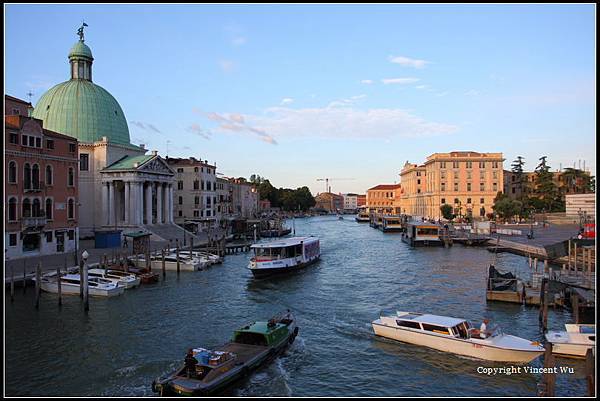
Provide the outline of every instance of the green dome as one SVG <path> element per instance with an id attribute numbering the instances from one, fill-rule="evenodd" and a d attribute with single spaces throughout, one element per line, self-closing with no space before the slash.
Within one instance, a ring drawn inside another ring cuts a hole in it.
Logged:
<path id="1" fill-rule="evenodd" d="M 90 81 L 82 79 L 72 79 L 55 86 L 42 95 L 37 103 L 33 112 L 33 117 L 43 120 L 43 127 L 53 131 L 77 138 L 81 142 L 90 143 L 101 140 L 105 135 L 110 142 L 130 145 L 130 138 L 127 123 L 123 111 L 114 97 L 106 90 Z"/>
<path id="2" fill-rule="evenodd" d="M 91 49 L 82 41 L 78 41 L 71 49 L 69 53 L 69 58 L 74 57 L 81 56 L 93 59 Z"/>

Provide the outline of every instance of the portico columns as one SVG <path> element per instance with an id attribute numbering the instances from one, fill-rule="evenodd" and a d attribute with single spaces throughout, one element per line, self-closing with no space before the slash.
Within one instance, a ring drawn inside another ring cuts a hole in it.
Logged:
<path id="1" fill-rule="evenodd" d="M 169 223 L 173 223 L 173 201 L 174 203 L 173 194 L 173 185 L 169 183 L 168 188 L 168 201 L 169 205 L 168 214 L 168 221 Z"/>
<path id="2" fill-rule="evenodd" d="M 102 183 L 102 198 L 103 216 L 104 224 L 108 225 L 109 224 L 110 224 L 109 220 L 110 212 L 110 206 L 108 198 L 108 183 Z"/>
<path id="3" fill-rule="evenodd" d="M 156 183 L 157 204 L 156 221 L 157 224 L 162 224 L 163 222 L 163 204 L 162 206 L 163 198 L 163 184 L 159 182 L 160 183 Z"/>
<path id="4" fill-rule="evenodd" d="M 148 182 L 146 188 L 146 224 L 153 224 L 152 217 L 152 183 Z"/>
<path id="5" fill-rule="evenodd" d="M 130 197 L 130 182 L 124 182 L 124 220 L 125 224 L 130 224 L 130 219 L 131 215 L 130 211 L 131 203 L 132 203 Z"/>
<path id="6" fill-rule="evenodd" d="M 115 211 L 116 209 L 114 191 L 115 191 L 114 182 L 112 181 L 108 183 L 108 203 L 109 207 L 108 214 L 108 225 L 112 225 L 111 226 L 115 224 Z"/>

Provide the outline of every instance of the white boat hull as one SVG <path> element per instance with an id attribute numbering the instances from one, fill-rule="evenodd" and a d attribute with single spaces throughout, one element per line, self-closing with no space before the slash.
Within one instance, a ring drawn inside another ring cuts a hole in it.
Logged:
<path id="1" fill-rule="evenodd" d="M 97 296 L 108 297 L 117 296 L 123 294 L 125 287 L 114 287 L 110 289 L 101 289 L 89 287 L 88 294 L 91 296 Z M 70 295 L 80 295 L 80 286 L 78 285 L 62 283 L 61 286 L 61 294 Z M 58 284 L 55 282 L 42 281 L 41 286 L 41 290 L 51 293 L 58 293 Z"/>
<path id="2" fill-rule="evenodd" d="M 180 259 L 180 266 L 179 271 L 198 271 L 204 269 L 205 265 L 201 263 L 192 263 L 188 260 Z M 165 270 L 172 271 L 177 271 L 177 262 L 169 261 L 165 261 Z M 162 260 L 152 260 L 151 263 L 151 268 L 154 270 L 162 270 Z M 147 266 L 145 260 L 138 260 L 135 266 L 143 268 Z"/>
<path id="3" fill-rule="evenodd" d="M 373 322 L 372 326 L 376 335 L 398 341 L 428 347 L 442 351 L 484 360 L 503 362 L 526 363 L 541 355 L 544 351 L 525 351 L 510 349 L 504 349 L 479 343 L 478 339 L 465 340 L 447 336 L 445 339 L 443 335 L 437 335 L 433 333 L 419 333 L 408 330 L 391 327 Z"/>
<path id="4" fill-rule="evenodd" d="M 582 344 L 570 344 L 552 343 L 552 352 L 559 355 L 579 357 L 585 357 L 588 349 L 592 349 L 594 351 L 595 346 L 591 346 Z"/>

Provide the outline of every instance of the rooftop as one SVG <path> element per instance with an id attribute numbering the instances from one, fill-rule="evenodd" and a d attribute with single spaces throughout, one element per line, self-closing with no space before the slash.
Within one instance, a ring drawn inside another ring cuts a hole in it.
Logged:
<path id="1" fill-rule="evenodd" d="M 401 188 L 401 184 L 381 184 L 374 187 L 367 189 L 370 190 L 385 190 L 396 189 Z"/>

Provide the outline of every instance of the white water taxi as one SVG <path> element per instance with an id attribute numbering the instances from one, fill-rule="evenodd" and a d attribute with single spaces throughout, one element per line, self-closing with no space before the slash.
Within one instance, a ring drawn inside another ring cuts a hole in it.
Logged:
<path id="1" fill-rule="evenodd" d="M 106 270 L 101 268 L 93 268 L 88 271 L 89 277 L 99 277 L 110 281 L 114 283 L 127 289 L 135 287 L 140 284 L 140 278 L 132 273 L 128 273 L 121 271 L 109 269 Z"/>
<path id="2" fill-rule="evenodd" d="M 585 357 L 588 349 L 591 349 L 595 353 L 595 324 L 565 324 L 566 331 L 549 331 L 545 336 L 547 341 L 552 344 L 552 352 L 558 355 L 568 357 Z"/>
<path id="3" fill-rule="evenodd" d="M 248 266 L 256 278 L 270 275 L 290 272 L 300 269 L 317 261 L 320 257 L 320 246 L 319 239 L 315 237 L 293 237 L 291 238 L 253 245 L 251 247 L 254 251 L 254 256 Z"/>
<path id="4" fill-rule="evenodd" d="M 543 354 L 544 349 L 538 342 L 534 342 L 515 336 L 502 334 L 498 329 L 486 338 L 471 336 L 472 328 L 468 321 L 463 319 L 427 314 L 423 314 L 407 312 L 398 312 L 395 316 L 381 316 L 371 324 L 376 335 L 399 341 L 428 347 L 443 351 L 480 359 L 503 362 L 526 363 Z"/>
<path id="5" fill-rule="evenodd" d="M 91 296 L 104 296 L 109 297 L 119 295 L 123 293 L 125 288 L 117 285 L 117 284 L 103 278 L 88 276 L 89 294 Z M 76 295 L 80 295 L 80 275 L 68 273 L 60 276 L 61 294 Z M 55 274 L 42 276 L 40 286 L 43 291 L 54 293 L 58 293 L 58 280 Z"/>

